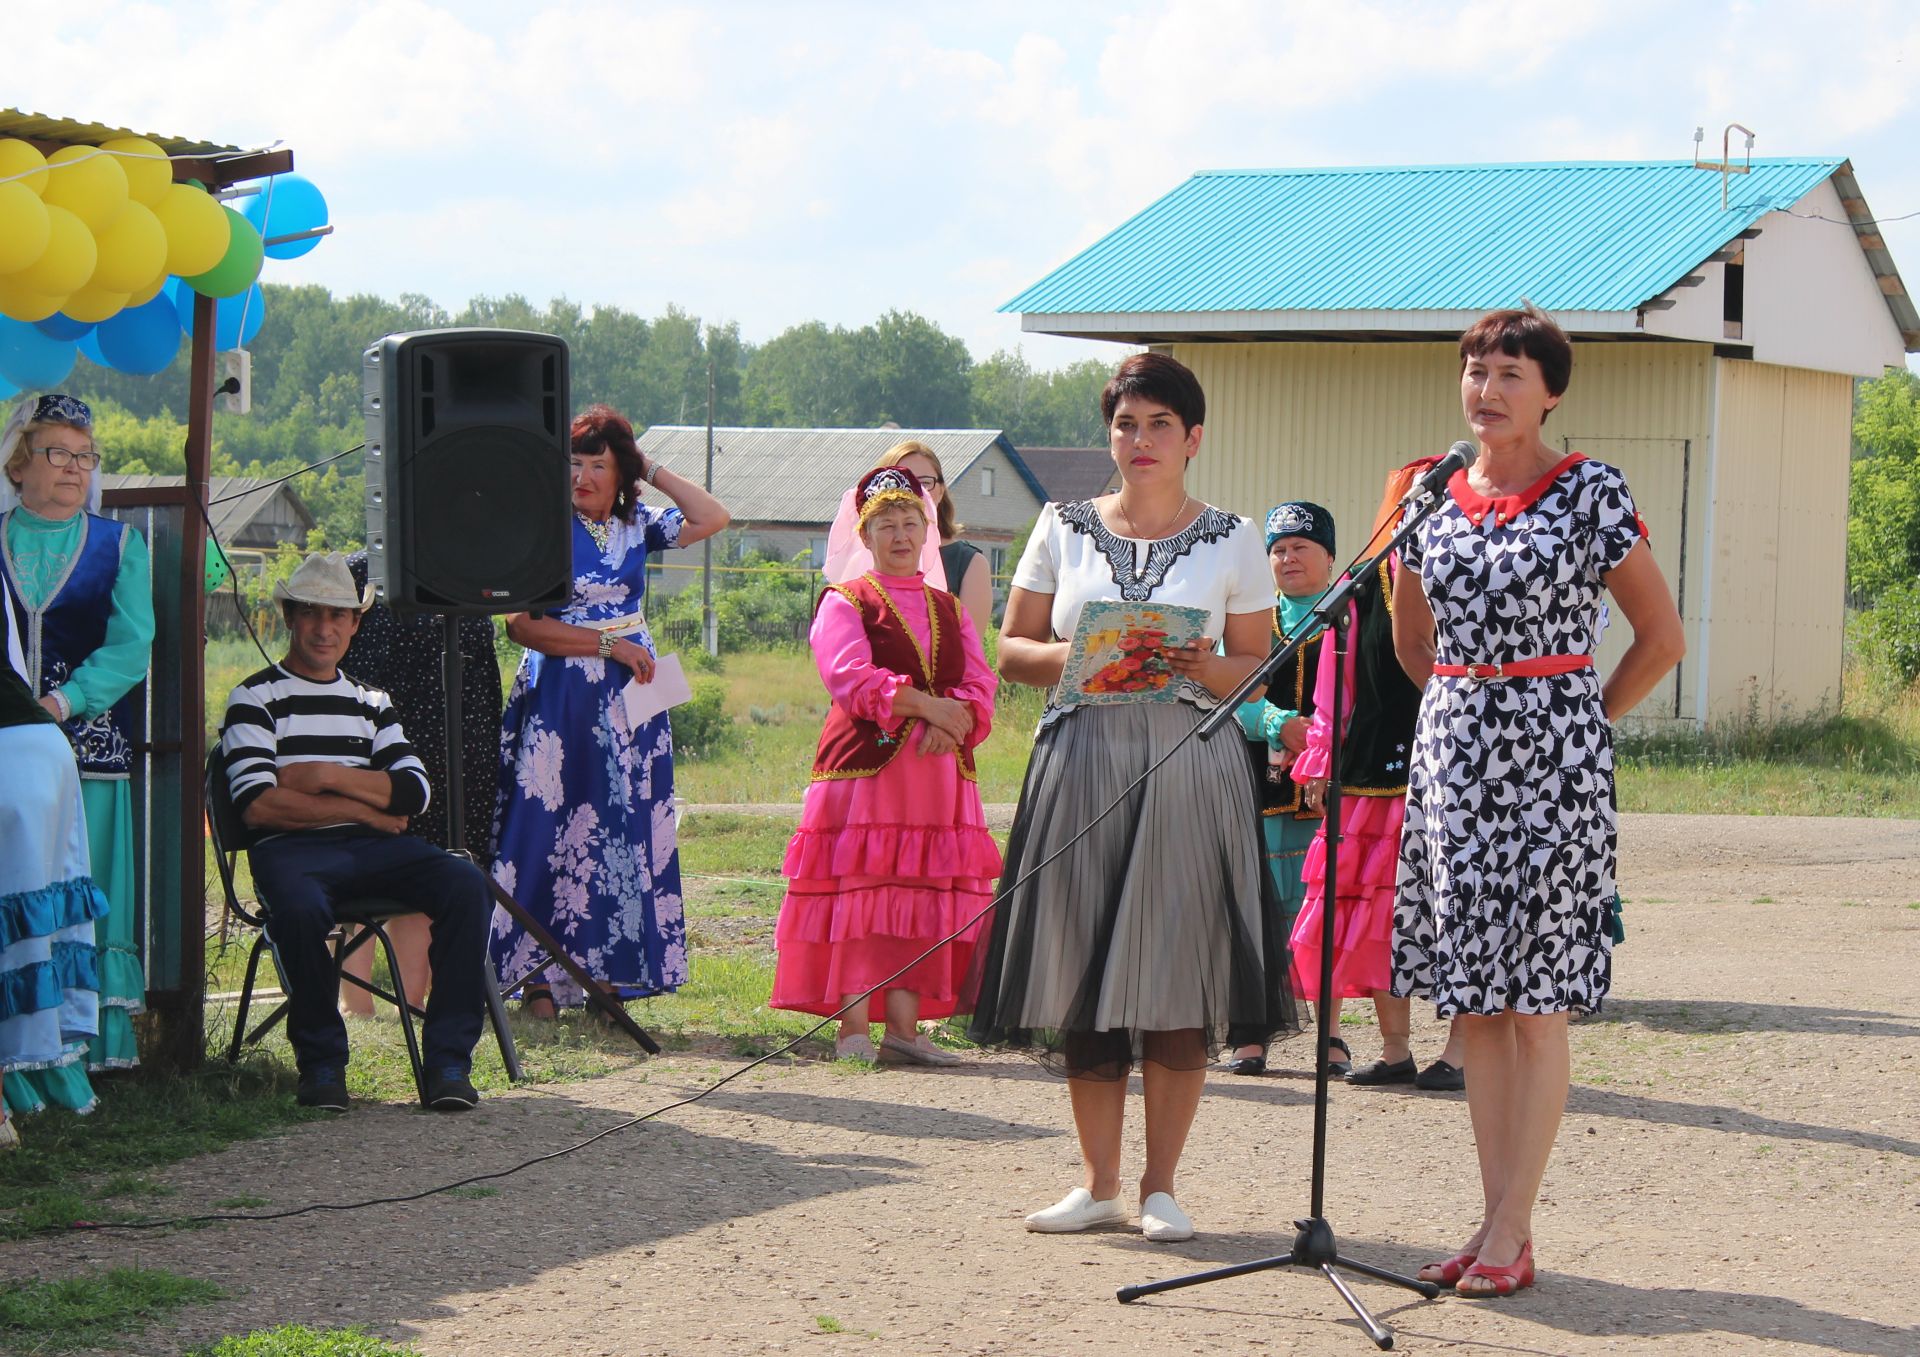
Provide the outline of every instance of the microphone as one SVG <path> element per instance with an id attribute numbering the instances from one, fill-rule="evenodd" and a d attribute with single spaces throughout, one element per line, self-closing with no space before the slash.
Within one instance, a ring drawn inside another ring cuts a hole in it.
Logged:
<path id="1" fill-rule="evenodd" d="M 1443 491 L 1455 472 L 1471 467 L 1477 459 L 1477 447 L 1471 442 L 1463 440 L 1454 442 L 1448 452 L 1416 481 L 1399 503 L 1405 506 Z"/>

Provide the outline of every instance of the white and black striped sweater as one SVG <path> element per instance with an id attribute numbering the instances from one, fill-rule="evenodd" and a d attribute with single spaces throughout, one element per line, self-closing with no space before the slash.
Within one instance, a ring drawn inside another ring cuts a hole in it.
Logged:
<path id="1" fill-rule="evenodd" d="M 321 761 L 386 772 L 394 785 L 388 813 L 415 816 L 428 805 L 430 790 L 423 765 L 410 746 L 386 692 L 358 682 L 341 670 L 331 683 L 315 682 L 276 665 L 256 672 L 230 692 L 221 737 L 233 803 L 237 812 L 278 781 L 278 768 L 294 763 Z"/>

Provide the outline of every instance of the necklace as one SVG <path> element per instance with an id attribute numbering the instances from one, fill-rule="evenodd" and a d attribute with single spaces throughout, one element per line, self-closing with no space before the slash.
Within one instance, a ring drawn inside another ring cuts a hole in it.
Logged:
<path id="1" fill-rule="evenodd" d="M 611 527 L 607 521 L 595 521 L 582 514 L 576 514 L 579 520 L 587 530 L 599 550 L 604 554 L 610 541 Z"/>
<path id="2" fill-rule="evenodd" d="M 1168 535 L 1168 531 L 1184 514 L 1191 501 L 1190 496 L 1185 496 L 1173 515 L 1169 518 L 1158 536 L 1150 538 L 1140 532 L 1128 512 L 1123 501 L 1116 495 L 1116 504 L 1125 519 L 1133 537 L 1148 540 L 1160 540 Z"/>

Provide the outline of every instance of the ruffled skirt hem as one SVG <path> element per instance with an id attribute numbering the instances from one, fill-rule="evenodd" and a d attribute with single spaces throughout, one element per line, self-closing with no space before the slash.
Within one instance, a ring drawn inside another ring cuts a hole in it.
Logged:
<path id="1" fill-rule="evenodd" d="M 1406 809 L 1402 797 L 1352 797 L 1343 799 L 1336 904 L 1332 994 L 1340 998 L 1364 997 L 1391 989 L 1393 932 L 1400 833 Z M 1313 1001 L 1320 993 L 1324 887 L 1326 879 L 1325 833 L 1316 833 L 1300 871 L 1304 898 L 1291 933 L 1296 994 Z"/>
<path id="2" fill-rule="evenodd" d="M 787 878 L 819 881 L 850 877 L 882 877 L 912 879 L 949 878 L 977 878 L 991 881 L 1004 866 L 998 847 L 984 825 L 934 826 L 853 823 L 842 828 L 800 828 L 789 842 L 781 871 Z"/>

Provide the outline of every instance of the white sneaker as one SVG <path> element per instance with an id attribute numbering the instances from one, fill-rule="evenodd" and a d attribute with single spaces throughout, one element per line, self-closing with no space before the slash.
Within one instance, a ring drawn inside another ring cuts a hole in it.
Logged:
<path id="1" fill-rule="evenodd" d="M 1142 1234 L 1150 1241 L 1167 1243 L 1185 1241 L 1192 1238 L 1195 1232 L 1191 1221 L 1171 1195 L 1163 1192 L 1155 1192 L 1147 1197 L 1142 1204 L 1141 1219 Z"/>
<path id="2" fill-rule="evenodd" d="M 884 1035 L 878 1049 L 877 1062 L 888 1064 L 910 1064 L 930 1066 L 951 1066 L 964 1063 L 964 1057 L 933 1045 L 924 1034 L 917 1035 L 912 1041 L 905 1040 L 889 1032 Z"/>
<path id="3" fill-rule="evenodd" d="M 1082 1187 L 1071 1190 L 1059 1203 L 1029 1215 L 1024 1219 L 1028 1231 L 1044 1233 L 1073 1233 L 1100 1226 L 1124 1224 L 1128 1218 L 1120 1199 L 1095 1200 L 1088 1189 Z"/>

